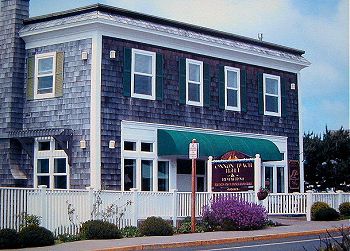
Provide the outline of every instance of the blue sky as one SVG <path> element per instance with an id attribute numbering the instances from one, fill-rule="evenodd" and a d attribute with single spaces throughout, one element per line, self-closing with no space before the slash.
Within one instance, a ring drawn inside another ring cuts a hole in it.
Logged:
<path id="1" fill-rule="evenodd" d="M 249 37 L 256 37 L 257 33 L 262 32 L 266 41 L 301 49 L 306 51 L 305 56 L 313 65 L 301 71 L 301 81 L 302 113 L 304 132 L 322 133 L 326 126 L 330 129 L 338 129 L 342 126 L 349 130 L 349 11 L 349 0 L 244 0 L 175 0 L 105 0 L 101 1 L 85 0 L 30 0 L 30 16 L 36 16 L 92 4 L 97 2 L 131 10 L 208 27 Z"/>

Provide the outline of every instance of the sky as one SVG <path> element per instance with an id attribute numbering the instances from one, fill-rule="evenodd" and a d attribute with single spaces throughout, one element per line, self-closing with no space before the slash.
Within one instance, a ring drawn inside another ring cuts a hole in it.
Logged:
<path id="1" fill-rule="evenodd" d="M 311 62 L 311 66 L 301 71 L 301 81 L 300 85 L 302 106 L 301 111 L 304 132 L 313 132 L 317 134 L 324 132 L 326 127 L 331 130 L 336 130 L 342 127 L 349 129 L 349 43 L 349 0 L 221 0 L 103 0 L 97 1 L 89 0 L 30 0 L 30 16 L 42 15 L 97 3 L 105 4 L 144 13 L 202 26 L 249 37 L 256 38 L 258 33 L 263 33 L 263 40 L 303 50 L 305 51 L 304 57 Z"/>

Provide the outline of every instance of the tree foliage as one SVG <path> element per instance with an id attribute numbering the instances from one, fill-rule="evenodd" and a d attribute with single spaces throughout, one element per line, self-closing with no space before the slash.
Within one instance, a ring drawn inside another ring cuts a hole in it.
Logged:
<path id="1" fill-rule="evenodd" d="M 333 188 L 336 190 L 350 191 L 350 169 L 349 165 L 350 161 L 350 143 L 349 130 L 345 130 L 342 128 L 336 131 L 331 131 L 326 128 L 326 130 L 322 137 L 313 133 L 304 134 L 304 160 L 305 158 L 304 167 L 305 171 L 306 189 L 324 190 Z"/>

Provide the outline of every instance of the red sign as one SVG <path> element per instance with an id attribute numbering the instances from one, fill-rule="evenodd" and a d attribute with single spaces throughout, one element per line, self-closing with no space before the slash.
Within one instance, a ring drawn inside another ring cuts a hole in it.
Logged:
<path id="1" fill-rule="evenodd" d="M 291 160 L 288 162 L 289 176 L 289 192 L 299 192 L 300 190 L 300 172 L 299 161 L 295 160 Z"/>
<path id="2" fill-rule="evenodd" d="M 217 192 L 222 192 L 243 191 L 254 190 L 254 160 L 234 160 L 232 161 L 217 161 L 212 163 L 212 191 Z"/>

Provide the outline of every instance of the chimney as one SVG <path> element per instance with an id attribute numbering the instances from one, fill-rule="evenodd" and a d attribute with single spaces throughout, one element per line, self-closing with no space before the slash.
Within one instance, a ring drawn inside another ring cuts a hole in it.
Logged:
<path id="1" fill-rule="evenodd" d="M 22 151 L 17 142 L 10 139 L 7 135 L 9 131 L 22 129 L 23 121 L 24 85 L 25 59 L 25 46 L 24 42 L 19 36 L 18 32 L 22 28 L 24 19 L 29 17 L 29 0 L 0 0 L 0 108 L 0 186 L 12 186 L 17 184 L 12 174 L 11 165 L 13 159 L 21 158 Z"/>

